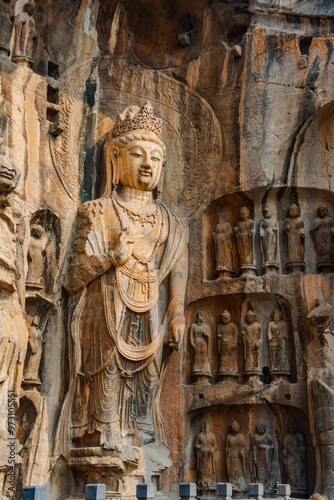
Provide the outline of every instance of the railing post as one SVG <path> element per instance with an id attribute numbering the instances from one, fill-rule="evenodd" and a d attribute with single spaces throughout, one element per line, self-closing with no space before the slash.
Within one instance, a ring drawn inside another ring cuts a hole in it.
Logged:
<path id="1" fill-rule="evenodd" d="M 141 484 L 137 484 L 136 491 L 136 496 L 138 500 L 150 500 L 154 498 L 155 496 L 155 484 L 151 483 L 145 483 Z"/>
<path id="2" fill-rule="evenodd" d="M 180 496 L 182 500 L 195 500 L 197 495 L 197 488 L 195 483 L 181 483 L 179 486 L 179 496 Z"/>
<path id="3" fill-rule="evenodd" d="M 105 500 L 106 498 L 106 485 L 104 484 L 87 484 L 85 488 L 85 500 Z"/>
<path id="4" fill-rule="evenodd" d="M 259 483 L 250 483 L 249 486 L 249 496 L 255 500 L 263 500 L 264 488 L 263 484 Z"/>
<path id="5" fill-rule="evenodd" d="M 47 498 L 47 491 L 45 486 L 28 486 L 23 488 L 22 500 L 46 500 Z"/>
<path id="6" fill-rule="evenodd" d="M 217 494 L 218 500 L 232 500 L 232 496 L 233 492 L 232 485 L 231 483 L 217 483 Z"/>
<path id="7" fill-rule="evenodd" d="M 285 500 L 289 500 L 291 493 L 291 488 L 289 484 L 277 484 L 277 498 L 280 498 Z"/>

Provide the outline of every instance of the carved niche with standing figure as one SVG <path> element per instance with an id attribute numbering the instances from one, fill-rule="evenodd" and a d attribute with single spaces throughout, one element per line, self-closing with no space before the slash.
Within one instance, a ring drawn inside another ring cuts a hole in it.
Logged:
<path id="1" fill-rule="evenodd" d="M 284 224 L 284 229 L 286 241 L 286 266 L 290 274 L 297 272 L 303 272 L 305 268 L 304 256 L 305 246 L 305 234 L 304 223 L 300 216 L 300 212 L 298 206 L 292 203 L 288 210 L 288 215 Z"/>
<path id="2" fill-rule="evenodd" d="M 324 204 L 320 204 L 317 210 L 318 217 L 314 220 L 310 230 L 310 232 L 316 253 L 317 269 L 320 272 L 333 272 L 334 268 L 334 220 L 329 216 L 328 207 Z"/>
<path id="3" fill-rule="evenodd" d="M 226 456 L 228 479 L 232 485 L 234 491 L 243 493 L 247 491 L 248 487 L 246 479 L 246 464 L 247 452 L 246 439 L 243 433 L 240 432 L 240 424 L 236 421 L 232 421 L 230 428 L 230 432 L 227 436 L 226 441 Z"/>
<path id="4" fill-rule="evenodd" d="M 262 343 L 262 325 L 258 322 L 256 313 L 251 307 L 246 313 L 245 318 L 245 322 L 243 325 L 242 334 L 244 346 L 244 357 L 245 363 L 244 372 L 250 381 L 257 381 L 262 372 L 260 366 L 260 354 Z"/>
<path id="5" fill-rule="evenodd" d="M 214 434 L 209 431 L 209 426 L 207 422 L 203 422 L 201 431 L 196 438 L 195 447 L 197 454 L 197 482 L 199 489 L 203 491 L 208 490 L 216 490 L 216 474 L 215 451 L 217 447 L 217 443 Z"/>
<path id="6" fill-rule="evenodd" d="M 35 213 L 32 217 L 30 224 L 30 239 L 27 256 L 28 269 L 26 279 L 26 289 L 28 294 L 33 296 L 36 292 L 43 296 L 52 294 L 54 283 L 56 277 L 57 263 L 59 250 L 60 230 L 60 225 L 57 216 L 48 210 L 42 210 Z"/>
<path id="7" fill-rule="evenodd" d="M 279 239 L 278 241 L 279 227 L 278 222 L 272 215 L 270 206 L 266 206 L 263 210 L 263 216 L 265 218 L 261 220 L 259 225 L 260 231 L 260 237 L 264 271 L 267 273 L 274 273 L 276 274 L 279 268 Z"/>
<path id="8" fill-rule="evenodd" d="M 272 494 L 274 489 L 273 478 L 273 472 L 272 467 L 273 461 L 274 443 L 273 439 L 267 431 L 266 425 L 263 421 L 256 424 L 256 432 L 253 436 L 252 441 L 253 476 L 254 483 L 263 483 L 265 494 Z"/>
<path id="9" fill-rule="evenodd" d="M 255 239 L 255 222 L 250 217 L 250 210 L 245 206 L 240 209 L 240 219 L 237 223 L 234 229 L 236 234 L 240 265 L 240 269 L 242 272 L 242 276 L 256 276 L 256 264 L 254 243 Z"/>
<path id="10" fill-rule="evenodd" d="M 218 222 L 216 226 L 213 235 L 215 247 L 216 271 L 219 277 L 231 277 L 234 272 L 232 259 L 233 251 L 233 229 L 231 224 L 227 220 L 227 214 L 223 211 L 218 214 Z"/>
<path id="11" fill-rule="evenodd" d="M 209 355 L 210 335 L 210 328 L 204 321 L 204 317 L 203 312 L 199 311 L 196 316 L 196 322 L 191 325 L 189 339 L 193 352 L 191 370 L 191 375 L 195 383 L 208 383 L 212 375 L 211 372 Z"/>
<path id="12" fill-rule="evenodd" d="M 283 453 L 287 482 L 291 487 L 291 494 L 306 495 L 307 493 L 306 472 L 305 461 L 306 447 L 304 438 L 300 432 L 298 432 L 296 421 L 291 421 L 288 425 L 288 432 L 284 438 L 283 449 Z"/>
<path id="13" fill-rule="evenodd" d="M 24 11 L 15 17 L 14 26 L 14 42 L 12 56 L 12 61 L 19 65 L 30 66 L 33 62 L 32 58 L 35 40 L 37 36 L 36 31 L 35 23 L 33 16 L 35 9 L 35 5 L 33 1 L 29 0 L 24 5 Z"/>
<path id="14" fill-rule="evenodd" d="M 166 444 L 159 398 L 167 366 L 174 348 L 178 350 L 185 330 L 184 301 L 188 268 L 188 231 L 186 222 L 180 215 L 159 202 L 158 195 L 161 189 L 162 173 L 166 149 L 162 139 L 162 121 L 155 117 L 150 102 L 141 107 L 131 106 L 118 116 L 113 128 L 107 136 L 103 151 L 104 169 L 101 198 L 87 202 L 80 207 L 68 273 L 65 285 L 76 305 L 71 322 L 71 361 L 75 368 L 63 409 L 57 436 L 72 435 L 76 456 L 83 450 L 79 462 L 83 461 L 87 446 L 92 446 L 92 453 L 102 454 L 101 460 L 109 464 L 114 449 L 118 460 L 115 470 L 126 476 L 127 463 L 131 463 L 132 469 L 138 464 L 139 456 L 138 448 L 153 442 Z M 56 439 L 59 451 L 66 449 L 67 440 Z M 155 461 L 159 463 L 159 455 L 164 446 L 156 449 Z M 159 470 L 167 466 L 165 454 Z M 70 463 L 75 466 L 75 458 Z"/>
<path id="15" fill-rule="evenodd" d="M 268 326 L 268 338 L 270 354 L 270 359 L 271 363 L 270 372 L 273 378 L 285 377 L 291 374 L 289 355 L 289 330 L 288 325 L 282 318 L 282 313 L 280 309 L 274 308 L 272 315 L 272 320 Z"/>
<path id="16" fill-rule="evenodd" d="M 238 336 L 238 330 L 236 325 L 231 322 L 231 316 L 228 310 L 224 310 L 221 317 L 222 321 L 218 326 L 217 333 L 219 360 L 220 360 L 219 365 L 218 376 L 221 381 L 233 379 L 233 378 L 238 376 L 238 360 L 237 356 Z"/>

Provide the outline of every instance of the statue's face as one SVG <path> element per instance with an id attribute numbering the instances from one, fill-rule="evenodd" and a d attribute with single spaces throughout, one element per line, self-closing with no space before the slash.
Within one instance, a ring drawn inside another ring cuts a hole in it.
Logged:
<path id="1" fill-rule="evenodd" d="M 28 2 L 25 6 L 25 10 L 29 15 L 33 15 L 34 11 L 35 11 L 35 7 L 33 3 L 32 2 Z"/>
<path id="2" fill-rule="evenodd" d="M 36 226 L 38 225 L 31 227 L 31 236 L 32 236 L 36 239 L 40 239 L 43 235 L 43 227 L 41 226 Z"/>
<path id="3" fill-rule="evenodd" d="M 231 425 L 231 429 L 232 433 L 236 434 L 237 433 L 239 432 L 240 428 L 240 426 L 238 422 L 237 421 L 233 421 Z"/>
<path id="4" fill-rule="evenodd" d="M 320 218 L 323 218 L 327 216 L 328 214 L 328 208 L 325 206 L 320 206 L 318 209 L 318 214 Z"/>
<path id="5" fill-rule="evenodd" d="M 273 319 L 274 321 L 278 321 L 281 320 L 281 313 L 278 311 L 274 311 L 273 314 Z"/>
<path id="6" fill-rule="evenodd" d="M 255 320 L 255 315 L 253 314 L 247 314 L 246 316 L 246 320 L 249 325 L 253 324 Z"/>
<path id="7" fill-rule="evenodd" d="M 297 218 L 299 215 L 299 210 L 297 206 L 291 206 L 289 209 L 289 217 L 293 218 Z"/>
<path id="8" fill-rule="evenodd" d="M 207 434 L 209 430 L 209 426 L 207 422 L 204 422 L 202 427 L 202 431 L 206 434 Z"/>
<path id="9" fill-rule="evenodd" d="M 249 212 L 247 211 L 249 210 L 242 209 L 240 212 L 240 218 L 243 220 L 247 220 L 250 216 Z"/>
<path id="10" fill-rule="evenodd" d="M 269 209 L 265 208 L 263 211 L 264 218 L 266 219 L 270 219 L 271 217 L 271 215 Z"/>
<path id="11" fill-rule="evenodd" d="M 119 158 L 120 164 L 120 183 L 121 185 L 145 191 L 153 191 L 158 185 L 161 173 L 163 161 L 163 151 L 160 146 L 152 142 L 139 140 L 137 141 L 132 141 L 124 147 Z"/>
<path id="12" fill-rule="evenodd" d="M 0 157 L 0 193 L 2 192 L 6 193 L 14 190 L 18 184 L 19 178 L 19 172 L 17 168 L 12 164 L 6 156 L 2 155 Z"/>
<path id="13" fill-rule="evenodd" d="M 257 431 L 260 435 L 264 434 L 266 431 L 266 424 L 264 423 L 258 423 L 256 427 Z"/>
<path id="14" fill-rule="evenodd" d="M 222 317 L 222 323 L 226 325 L 227 324 L 230 322 L 230 316 L 226 314 L 223 314 Z"/>
<path id="15" fill-rule="evenodd" d="M 203 324 L 204 320 L 204 318 L 203 313 L 199 312 L 198 312 L 196 318 L 198 324 L 200 324 L 198 325 Z"/>

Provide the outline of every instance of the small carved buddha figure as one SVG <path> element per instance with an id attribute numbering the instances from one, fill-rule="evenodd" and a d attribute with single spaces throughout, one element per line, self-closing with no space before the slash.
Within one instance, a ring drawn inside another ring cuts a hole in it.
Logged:
<path id="1" fill-rule="evenodd" d="M 217 330 L 218 350 L 220 357 L 218 376 L 220 380 L 228 380 L 237 376 L 238 376 L 237 344 L 238 340 L 238 330 L 236 325 L 231 322 L 231 315 L 226 309 L 222 314 L 222 323 L 220 323 Z"/>
<path id="2" fill-rule="evenodd" d="M 27 316 L 27 323 L 29 335 L 28 344 L 28 349 L 27 354 L 28 360 L 26 363 L 23 376 L 25 382 L 33 383 L 39 386 L 40 382 L 38 375 L 39 368 L 42 354 L 43 350 L 40 344 L 40 337 L 38 327 L 38 316 L 33 317 Z"/>
<path id="3" fill-rule="evenodd" d="M 260 222 L 260 233 L 261 247 L 263 259 L 263 268 L 266 273 L 274 273 L 276 274 L 279 268 L 278 257 L 278 235 L 279 229 L 278 222 L 271 214 L 270 207 L 265 207 L 263 210 L 263 214 L 264 218 Z"/>
<path id="4" fill-rule="evenodd" d="M 266 430 L 266 425 L 263 421 L 256 424 L 256 432 L 253 437 L 252 443 L 253 473 L 253 479 L 255 483 L 262 483 L 264 486 L 265 493 L 268 494 L 273 492 L 272 472 L 272 466 L 274 447 L 273 439 Z"/>
<path id="5" fill-rule="evenodd" d="M 45 234 L 44 229 L 40 224 L 35 224 L 31 226 L 31 236 L 29 248 L 28 253 L 28 272 L 27 276 L 26 283 L 27 288 L 34 288 L 43 289 L 43 280 L 42 278 L 44 267 L 46 252 L 46 248 L 48 244 L 49 239 L 47 235 Z"/>
<path id="6" fill-rule="evenodd" d="M 249 310 L 246 315 L 246 323 L 244 324 L 242 333 L 244 344 L 245 370 L 245 374 L 250 376 L 255 375 L 261 374 L 260 365 L 260 353 L 262 342 L 262 328 L 260 323 L 256 319 L 256 315 L 253 310 Z"/>
<path id="7" fill-rule="evenodd" d="M 216 267 L 216 272 L 219 277 L 231 277 L 234 272 L 232 260 L 232 256 L 233 244 L 232 245 L 233 231 L 232 226 L 226 219 L 226 215 L 223 211 L 218 214 L 218 223 L 215 227 L 213 235 L 215 247 Z"/>
<path id="8" fill-rule="evenodd" d="M 251 276 L 256 274 L 256 264 L 254 248 L 255 226 L 255 222 L 250 217 L 250 210 L 245 206 L 240 209 L 240 219 L 237 223 L 234 229 L 236 234 L 240 266 L 242 272 L 242 276 Z"/>
<path id="9" fill-rule="evenodd" d="M 200 310 L 196 316 L 196 323 L 192 324 L 190 330 L 190 344 L 193 349 L 193 357 L 191 370 L 191 374 L 195 383 L 208 383 L 212 375 L 211 373 L 209 357 L 209 350 L 210 328 L 204 321 L 204 315 Z"/>
<path id="10" fill-rule="evenodd" d="M 200 490 L 215 490 L 216 486 L 216 476 L 215 455 L 215 451 L 217 447 L 217 443 L 214 434 L 209 431 L 209 426 L 207 422 L 203 422 L 201 431 L 196 438 L 195 447 L 197 454 L 197 483 Z"/>
<path id="11" fill-rule="evenodd" d="M 320 272 L 333 272 L 334 268 L 334 220 L 329 216 L 328 207 L 324 204 L 320 204 L 317 210 L 318 217 L 314 221 L 311 227 L 310 232 L 316 252 L 317 266 L 317 270 Z"/>
<path id="12" fill-rule="evenodd" d="M 36 35 L 35 23 L 33 16 L 35 9 L 35 5 L 33 1 L 29 0 L 24 6 L 24 12 L 20 13 L 15 17 L 14 26 L 14 43 L 12 57 L 13 62 L 20 65 L 29 66 L 33 63 L 32 57 L 34 44 L 37 34 Z"/>
<path id="13" fill-rule="evenodd" d="M 304 439 L 301 433 L 298 432 L 296 422 L 293 421 L 288 424 L 288 432 L 284 439 L 283 450 L 283 454 L 287 479 L 287 483 L 291 485 L 291 493 L 298 494 L 307 494 L 307 488 L 305 464 L 305 459 L 306 447 Z"/>
<path id="14" fill-rule="evenodd" d="M 230 428 L 230 432 L 227 436 L 226 443 L 226 456 L 228 479 L 232 485 L 234 490 L 238 492 L 246 492 L 248 488 L 246 477 L 246 454 L 247 456 L 246 440 L 245 436 L 240 431 L 240 425 L 237 421 L 233 421 Z"/>
<path id="15" fill-rule="evenodd" d="M 284 229 L 286 240 L 286 266 L 290 274 L 304 271 L 305 267 L 304 257 L 305 243 L 305 236 L 304 223 L 299 214 L 299 208 L 293 203 L 289 208 L 287 217 L 284 225 Z"/>
<path id="16" fill-rule="evenodd" d="M 282 313 L 279 309 L 275 308 L 272 315 L 272 320 L 269 324 L 268 329 L 268 337 L 270 353 L 271 365 L 270 372 L 273 378 L 278 377 L 286 376 L 291 374 L 289 363 L 289 337 L 288 326 L 286 322 L 282 320 Z"/>

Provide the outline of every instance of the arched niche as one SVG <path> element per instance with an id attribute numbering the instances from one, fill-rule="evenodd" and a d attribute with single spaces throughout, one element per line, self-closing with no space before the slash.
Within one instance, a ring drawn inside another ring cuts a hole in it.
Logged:
<path id="1" fill-rule="evenodd" d="M 28 269 L 26 279 L 26 288 L 28 297 L 37 295 L 48 296 L 52 295 L 56 278 L 57 266 L 60 252 L 61 230 L 60 222 L 58 217 L 48 209 L 44 209 L 36 212 L 32 216 L 30 222 L 30 239 L 27 257 L 28 263 Z"/>
<path id="2" fill-rule="evenodd" d="M 287 181 L 288 186 L 307 187 L 311 186 L 318 189 L 333 191 L 334 187 L 333 175 L 334 171 L 334 100 L 324 106 L 319 110 L 308 118 L 296 138 L 293 153 L 291 159 Z"/>

